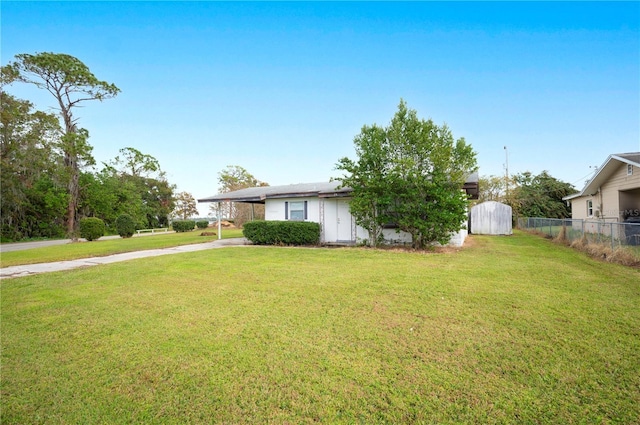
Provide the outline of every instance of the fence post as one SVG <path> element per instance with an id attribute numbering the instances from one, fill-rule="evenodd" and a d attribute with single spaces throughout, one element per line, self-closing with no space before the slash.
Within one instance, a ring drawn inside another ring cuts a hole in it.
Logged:
<path id="1" fill-rule="evenodd" d="M 614 241 L 613 226 L 614 222 L 610 223 L 610 228 L 611 242 L 611 246 L 613 252 L 615 250 Z"/>

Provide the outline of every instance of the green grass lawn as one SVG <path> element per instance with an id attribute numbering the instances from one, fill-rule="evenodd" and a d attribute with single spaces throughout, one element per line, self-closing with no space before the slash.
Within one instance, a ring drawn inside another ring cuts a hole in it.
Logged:
<path id="1" fill-rule="evenodd" d="M 41 263 L 111 255 L 126 252 L 173 247 L 183 245 L 210 242 L 217 239 L 217 236 L 200 236 L 203 230 L 195 230 L 191 232 L 161 234 L 123 239 L 114 239 L 98 240 L 90 242 L 79 242 L 62 245 L 1 253 L 0 259 L 0 267 L 6 267 L 18 265 Z M 242 229 L 223 229 L 221 238 L 231 238 L 242 237 Z"/>
<path id="2" fill-rule="evenodd" d="M 517 232 L 513 237 L 472 237 L 468 247 L 455 252 L 431 254 L 388 250 L 239 247 L 165 256 L 57 273 L 1 281 L 1 385 L 2 423 L 111 423 L 442 423 L 631 424 L 640 422 L 640 270 L 591 260 L 585 255 L 534 235 Z"/>

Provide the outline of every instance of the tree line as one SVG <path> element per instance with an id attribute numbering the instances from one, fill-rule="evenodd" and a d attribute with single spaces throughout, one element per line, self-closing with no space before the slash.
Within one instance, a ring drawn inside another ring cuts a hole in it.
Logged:
<path id="1" fill-rule="evenodd" d="M 578 191 L 572 184 L 559 180 L 552 176 L 546 170 L 537 175 L 527 171 L 507 177 L 491 175 L 481 177 L 479 181 L 480 192 L 478 202 L 493 201 L 501 202 L 511 206 L 515 217 L 571 218 L 571 209 L 562 198 Z"/>
<path id="2" fill-rule="evenodd" d="M 80 127 L 74 110 L 86 102 L 96 100 L 101 101 L 115 97 L 120 91 L 115 85 L 101 80 L 94 76 L 86 65 L 76 58 L 66 54 L 40 53 L 35 55 L 18 54 L 14 61 L 1 68 L 1 84 L 0 175 L 1 207 L 0 229 L 3 241 L 30 238 L 77 237 L 79 217 L 99 217 L 108 227 L 112 226 L 119 215 L 129 214 L 140 228 L 166 226 L 175 205 L 174 196 L 175 186 L 169 183 L 155 158 L 132 147 L 122 148 L 117 156 L 97 170 L 87 129 Z M 34 85 L 49 92 L 57 102 L 58 115 L 36 110 L 30 101 L 16 98 L 5 90 L 6 86 L 20 82 Z"/>
<path id="3" fill-rule="evenodd" d="M 169 182 L 157 159 L 132 147 L 123 147 L 115 158 L 97 167 L 89 140 L 89 131 L 79 126 L 79 120 L 74 114 L 77 108 L 92 100 L 102 101 L 116 97 L 121 90 L 113 84 L 98 79 L 85 64 L 71 55 L 48 53 L 16 55 L 15 61 L 1 67 L 0 82 L 1 109 L 0 150 L 0 234 L 3 241 L 39 238 L 78 237 L 80 218 L 97 217 L 104 222 L 108 231 L 113 231 L 118 217 L 126 215 L 132 218 L 136 228 L 167 227 L 172 219 L 185 219 L 198 215 L 195 198 L 188 192 L 176 192 L 176 186 Z M 56 114 L 36 110 L 30 101 L 17 98 L 7 92 L 5 88 L 15 83 L 31 84 L 52 94 L 58 106 Z M 248 187 L 266 185 L 240 166 L 229 166 L 217 175 L 221 191 L 230 191 Z M 239 204 L 223 205 L 222 216 L 234 220 L 237 226 L 254 218 L 264 218 L 264 207 Z M 212 209 L 209 214 L 216 216 L 219 211 Z"/>

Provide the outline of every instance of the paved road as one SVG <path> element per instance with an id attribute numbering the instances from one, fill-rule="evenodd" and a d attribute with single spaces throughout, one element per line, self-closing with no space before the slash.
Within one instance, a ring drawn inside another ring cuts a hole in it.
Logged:
<path id="1" fill-rule="evenodd" d="M 169 248 L 147 250 L 117 254 L 101 257 L 96 257 L 65 261 L 16 266 L 0 268 L 0 279 L 12 278 L 57 271 L 63 271 L 83 267 L 93 266 L 101 264 L 107 264 L 135 259 L 188 252 L 194 252 L 203 250 L 233 246 L 248 245 L 249 241 L 244 238 L 230 238 L 204 243 L 180 246 Z"/>
<path id="2" fill-rule="evenodd" d="M 60 245 L 71 243 L 72 239 L 62 239 L 58 240 L 49 240 L 28 242 L 0 243 L 0 253 L 5 252 L 17 251 L 30 249 L 44 247 Z M 132 237 L 141 237 L 174 233 L 173 231 L 169 232 L 147 233 L 136 234 Z M 120 236 L 116 235 L 104 236 L 99 239 L 101 240 L 116 239 L 120 239 Z M 84 239 L 80 239 L 80 241 L 85 241 Z"/>
<path id="3" fill-rule="evenodd" d="M 59 245 L 66 244 L 71 242 L 71 240 L 48 240 L 44 241 L 24 242 L 6 243 L 0 244 L 0 252 L 7 252 L 24 250 L 43 247 Z"/>

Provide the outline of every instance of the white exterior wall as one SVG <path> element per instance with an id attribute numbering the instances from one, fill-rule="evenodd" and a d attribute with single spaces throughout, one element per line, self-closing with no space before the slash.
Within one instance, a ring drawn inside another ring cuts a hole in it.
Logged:
<path id="1" fill-rule="evenodd" d="M 386 243 L 393 244 L 411 244 L 412 240 L 411 235 L 408 233 L 403 231 L 397 232 L 396 229 L 383 229 L 383 236 Z M 369 234 L 366 231 L 365 229 L 365 234 Z"/>
<path id="2" fill-rule="evenodd" d="M 302 202 L 307 201 L 307 219 L 303 221 L 315 222 L 320 223 L 319 198 L 315 197 L 306 197 L 304 198 L 291 198 L 269 199 L 265 199 L 265 220 L 274 221 L 285 221 L 285 202 Z"/>
<path id="3" fill-rule="evenodd" d="M 280 221 L 285 219 L 285 210 L 284 203 L 279 199 L 266 199 L 265 202 L 265 220 L 270 221 Z"/>
<path id="4" fill-rule="evenodd" d="M 307 217 L 305 221 L 321 223 L 321 242 L 326 243 L 342 242 L 347 243 L 359 243 L 369 238 L 368 232 L 363 228 L 357 225 L 348 211 L 349 198 L 328 198 L 307 197 L 303 198 L 265 199 L 265 220 L 278 221 L 285 221 L 285 202 L 296 202 L 307 201 Z M 386 242 L 392 244 L 411 244 L 411 234 L 402 231 L 397 233 L 395 229 L 383 229 L 383 235 Z M 463 229 L 453 235 L 449 246 L 462 246 L 467 235 L 467 230 Z"/>
<path id="5" fill-rule="evenodd" d="M 450 241 L 448 245 L 451 246 L 459 247 L 463 246 L 464 243 L 468 234 L 468 228 L 464 228 L 457 232 L 458 233 L 453 233 L 451 237 Z"/>

